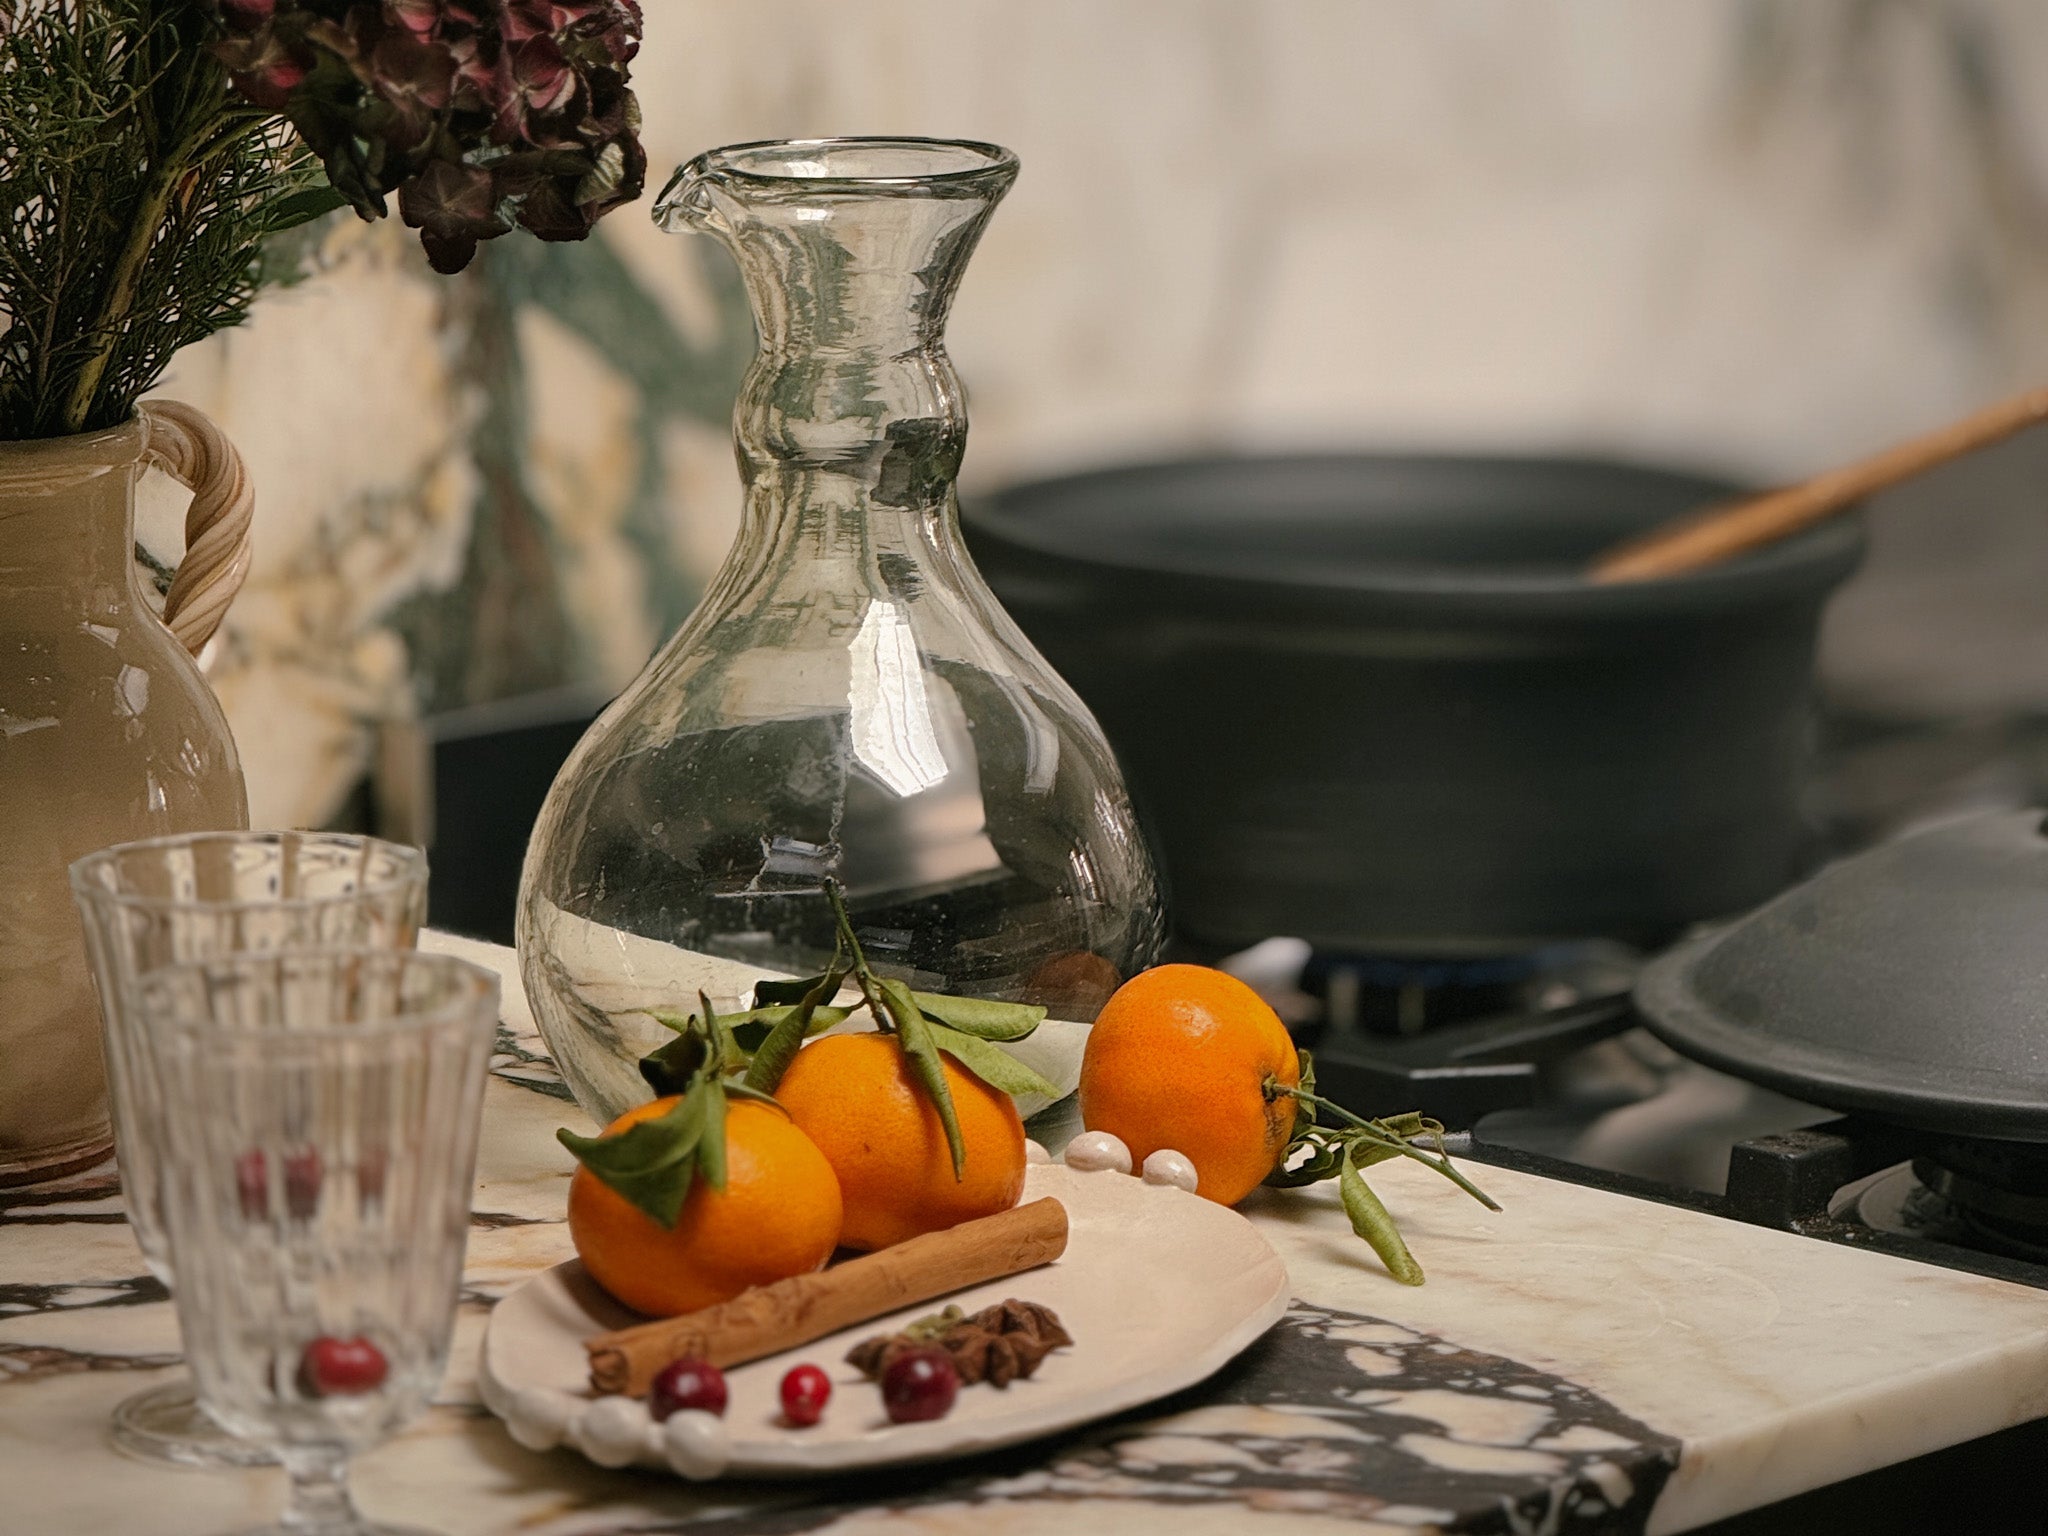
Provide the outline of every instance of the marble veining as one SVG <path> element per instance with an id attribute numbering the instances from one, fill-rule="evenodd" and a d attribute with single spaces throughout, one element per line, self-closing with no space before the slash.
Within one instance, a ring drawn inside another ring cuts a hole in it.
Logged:
<path id="1" fill-rule="evenodd" d="M 1392 1388 L 1364 1393 L 1349 1354 L 1354 1330 L 1386 1329 L 1378 1320 L 1299 1303 L 1270 1334 L 1216 1377 L 1168 1402 L 1055 1442 L 985 1457 L 966 1472 L 926 1472 L 853 1482 L 795 1508 L 741 1511 L 654 1528 L 764 1536 L 838 1529 L 879 1500 L 894 1512 L 968 1517 L 974 1511 L 1007 1521 L 1030 1507 L 1097 1500 L 1122 1506 L 1131 1522 L 1227 1507 L 1363 1523 L 1364 1530 L 1451 1531 L 1523 1536 L 1638 1532 L 1678 1456 L 1677 1442 L 1626 1417 L 1586 1390 L 1496 1357 L 1479 1356 L 1396 1326 Z M 1500 1437 L 1506 1414 L 1527 1431 L 1588 1431 L 1601 1439 L 1545 1453 L 1517 1449 Z M 1536 1396 L 1510 1402 L 1493 1395 L 1511 1382 Z"/>
<path id="2" fill-rule="evenodd" d="M 1118 1420 L 966 1464 L 803 1487 L 709 1484 L 603 1471 L 570 1452 L 523 1451 L 477 1400 L 475 1356 L 488 1310 L 512 1289 L 570 1254 L 562 1217 L 571 1162 L 551 1133 L 578 1118 L 539 1044 L 508 950 L 430 934 L 425 945 L 490 963 L 506 975 L 503 1030 L 489 1085 L 467 1262 L 449 1374 L 424 1418 L 360 1460 L 359 1494 L 368 1512 L 464 1536 L 652 1536 L 656 1533 L 864 1533 L 907 1523 L 927 1532 L 1059 1533 L 1098 1528 L 1168 1536 L 1497 1532 L 1520 1536 L 1677 1531 L 1851 1473 L 2048 1412 L 2048 1322 L 2033 1291 L 1489 1169 L 1478 1172 L 1508 1210 L 1490 1218 L 1424 1171 L 1390 1168 L 1377 1180 L 1431 1274 L 1419 1291 L 1394 1285 L 1356 1245 L 1325 1190 L 1260 1195 L 1246 1208 L 1286 1259 L 1298 1300 L 1282 1324 L 1210 1382 Z M 56 1536 L 110 1531 L 140 1507 L 163 1536 L 203 1536 L 249 1525 L 274 1508 L 276 1473 L 170 1471 L 121 1458 L 103 1440 L 107 1413 L 124 1395 L 178 1365 L 174 1312 L 126 1233 L 111 1167 L 30 1191 L 0 1192 L 0 1475 L 10 1528 Z"/>

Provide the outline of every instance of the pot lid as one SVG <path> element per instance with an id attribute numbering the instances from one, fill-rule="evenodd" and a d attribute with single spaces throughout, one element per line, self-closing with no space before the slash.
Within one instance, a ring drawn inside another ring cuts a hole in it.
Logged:
<path id="1" fill-rule="evenodd" d="M 1981 816 L 1949 823 L 1842 861 L 1737 922 L 1682 944 L 1645 967 L 1636 990 L 1636 1003 L 1654 1032 L 1677 1050 L 1723 1070 L 1828 1108 L 1872 1113 L 1904 1125 L 1951 1135 L 2048 1142 L 2048 845 L 2042 810 Z"/>

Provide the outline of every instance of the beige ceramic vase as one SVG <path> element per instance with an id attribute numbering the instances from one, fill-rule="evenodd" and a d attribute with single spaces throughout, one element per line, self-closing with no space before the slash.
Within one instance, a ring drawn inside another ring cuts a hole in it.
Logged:
<path id="1" fill-rule="evenodd" d="M 66 872 L 71 861 L 113 843 L 178 832 L 246 827 L 247 803 L 238 757 L 224 715 L 193 658 L 214 631 L 247 571 L 252 496 L 243 462 L 213 424 L 190 406 L 152 402 L 121 428 L 57 439 L 0 443 L 0 1184 L 22 1183 L 88 1165 L 111 1147 L 99 1015 Z M 135 575 L 133 498 L 138 475 L 154 462 L 196 492 L 186 525 L 187 548 L 160 622 L 144 601 Z"/>

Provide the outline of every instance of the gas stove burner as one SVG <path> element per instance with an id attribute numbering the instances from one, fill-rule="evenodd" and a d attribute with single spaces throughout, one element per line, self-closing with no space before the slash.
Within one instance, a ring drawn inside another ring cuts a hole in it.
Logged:
<path id="1" fill-rule="evenodd" d="M 1844 1187 L 1829 1206 L 1833 1219 L 1856 1222 L 1876 1232 L 1931 1241 L 2048 1265 L 2048 1147 L 2004 1142 L 1942 1140 L 1923 1147 L 1913 1158 Z"/>
<path id="2" fill-rule="evenodd" d="M 1633 954 L 1620 946 L 1594 941 L 1550 946 L 1527 952 L 1488 956 L 1427 956 L 1321 951 L 1311 954 L 1298 982 L 1301 990 L 1322 1001 L 1324 1022 L 1330 1030 L 1407 1039 L 1440 1027 L 1559 1006 L 1624 983 L 1633 968 Z M 1605 973 L 1596 981 L 1588 977 L 1591 970 Z"/>
<path id="3" fill-rule="evenodd" d="M 2027 1143 L 1946 1139 L 1934 1142 L 1913 1160 L 1912 1171 L 1932 1195 L 1946 1204 L 1975 1245 L 2038 1262 L 2048 1262 L 2048 1147 Z"/>
<path id="4" fill-rule="evenodd" d="M 1468 1127 L 1497 1110 L 1530 1106 L 1542 1095 L 1544 1068 L 1634 1023 L 1627 995 L 1635 964 L 1634 953 L 1614 944 L 1591 941 L 1503 957 L 1445 958 L 1321 954 L 1309 956 L 1298 986 L 1322 1004 L 1320 1024 L 1309 1031 L 1321 1091 L 1357 1113 L 1376 1115 L 1417 1109 L 1453 1127 Z"/>
<path id="5" fill-rule="evenodd" d="M 1970 1236 L 1952 1206 L 1918 1179 L 1910 1162 L 1902 1162 L 1843 1187 L 1829 1206 L 1829 1217 L 1847 1226 L 1856 1225 L 1890 1236 L 1970 1247 Z"/>
<path id="6" fill-rule="evenodd" d="M 1924 1184 L 1915 1171 L 1936 1144 L 1931 1137 L 1879 1121 L 1845 1117 L 1804 1128 L 1752 1137 L 1733 1146 L 1725 1193 L 1717 1195 L 1652 1179 L 1595 1168 L 1465 1134 L 1446 1137 L 1451 1154 L 1867 1250 L 2048 1290 L 2048 1250 L 2040 1233 L 1987 1223 L 1984 1212 L 1961 1209 L 1952 1197 Z M 1969 1156 L 2034 1171 L 2048 1163 L 2048 1147 L 2006 1143 L 1951 1143 L 1943 1151 L 1954 1162 Z"/>

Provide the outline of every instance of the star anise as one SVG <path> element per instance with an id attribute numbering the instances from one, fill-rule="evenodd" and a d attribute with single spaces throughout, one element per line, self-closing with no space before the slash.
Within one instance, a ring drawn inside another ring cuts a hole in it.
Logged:
<path id="1" fill-rule="evenodd" d="M 876 1335 L 855 1346 L 845 1359 L 869 1378 L 879 1378 L 900 1351 L 935 1343 L 947 1352 L 964 1386 L 984 1382 L 1004 1388 L 1013 1380 L 1029 1378 L 1051 1351 L 1074 1343 L 1052 1310 L 1037 1303 L 1010 1299 L 967 1317 L 956 1306 L 918 1321 L 895 1335 Z"/>
<path id="2" fill-rule="evenodd" d="M 1051 1309 L 1038 1303 L 1009 1298 L 974 1315 L 969 1321 L 987 1330 L 1004 1335 L 1022 1334 L 1046 1343 L 1048 1349 L 1073 1345 L 1074 1340 Z"/>

